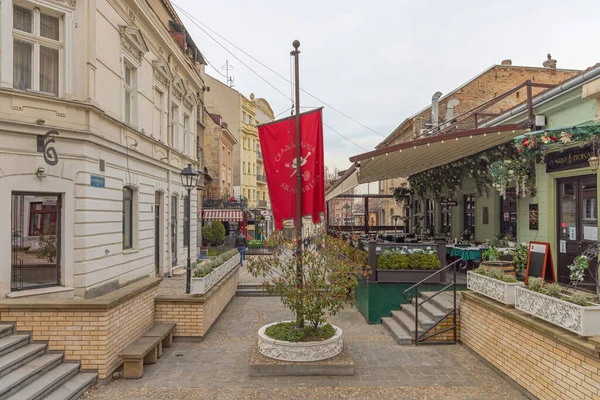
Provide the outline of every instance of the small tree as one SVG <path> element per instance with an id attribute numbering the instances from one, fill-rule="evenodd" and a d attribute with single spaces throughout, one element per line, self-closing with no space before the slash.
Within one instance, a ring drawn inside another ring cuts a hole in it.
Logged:
<path id="1" fill-rule="evenodd" d="M 222 243 L 225 237 L 226 230 L 222 222 L 218 221 L 214 221 L 209 225 L 204 226 L 202 230 L 203 239 L 207 241 L 209 248 L 211 244 L 216 245 Z"/>
<path id="2" fill-rule="evenodd" d="M 313 249 L 303 251 L 303 274 L 300 278 L 297 274 L 297 258 L 290 252 L 276 251 L 271 255 L 250 260 L 248 269 L 253 276 L 271 277 L 271 281 L 263 281 L 263 286 L 268 293 L 280 296 L 283 305 L 293 313 L 296 318 L 297 324 L 296 328 L 300 330 L 305 321 L 309 322 L 316 331 L 319 325 L 325 323 L 327 315 L 335 315 L 347 305 L 353 304 L 355 299 L 355 289 L 358 284 L 358 274 L 365 273 L 360 265 L 344 256 L 348 251 L 348 244 L 342 241 L 323 234 L 315 239 Z M 270 236 L 269 244 L 278 249 L 285 249 L 286 241 L 285 237 L 280 231 Z"/>

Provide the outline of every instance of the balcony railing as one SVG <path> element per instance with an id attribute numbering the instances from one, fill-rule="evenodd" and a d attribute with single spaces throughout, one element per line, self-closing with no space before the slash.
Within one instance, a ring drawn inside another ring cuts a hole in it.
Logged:
<path id="1" fill-rule="evenodd" d="M 248 200 L 243 197 L 222 197 L 224 196 L 213 197 L 209 196 L 204 198 L 203 203 L 203 208 L 206 209 L 231 208 L 235 208 L 240 209 L 248 207 Z"/>
<path id="2" fill-rule="evenodd" d="M 266 183 L 267 181 L 266 176 L 261 174 L 257 174 L 256 177 L 256 178 L 258 182 L 262 182 Z"/>
<path id="3" fill-rule="evenodd" d="M 266 200 L 258 200 L 258 207 L 261 208 L 266 208 L 267 206 L 268 205 Z"/>
<path id="4" fill-rule="evenodd" d="M 257 159 L 263 160 L 261 159 L 263 159 L 262 152 L 259 150 L 258 149 L 256 153 Z"/>

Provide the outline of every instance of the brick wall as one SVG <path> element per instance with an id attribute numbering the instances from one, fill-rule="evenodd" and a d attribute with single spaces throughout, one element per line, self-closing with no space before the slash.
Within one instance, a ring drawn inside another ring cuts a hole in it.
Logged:
<path id="1" fill-rule="evenodd" d="M 437 325 L 426 335 L 430 335 L 439 332 L 443 331 L 445 329 L 449 329 L 449 330 L 427 339 L 423 342 L 434 341 L 452 341 L 454 338 L 454 330 L 450 329 L 454 324 L 454 319 L 453 315 L 449 315 Z M 460 315 L 461 314 L 457 313 L 457 341 L 461 341 L 460 330 Z"/>
<path id="2" fill-rule="evenodd" d="M 119 352 L 141 336 L 154 322 L 154 298 L 157 292 L 160 279 L 152 278 L 133 284 L 96 299 L 84 300 L 42 301 L 38 303 L 4 302 L 0 305 L 0 322 L 15 322 L 19 332 L 31 332 L 33 340 L 48 342 L 49 350 L 64 352 L 66 360 L 81 362 L 82 369 L 97 370 L 100 380 L 108 377 L 123 363 L 118 356 Z"/>
<path id="3" fill-rule="evenodd" d="M 600 399 L 600 352 L 594 339 L 588 340 L 566 331 L 540 320 L 533 319 L 528 315 L 475 294 L 470 293 L 463 296 L 461 301 L 462 343 L 473 350 L 536 397 L 543 399 Z"/>
<path id="4" fill-rule="evenodd" d="M 201 338 L 206 334 L 228 303 L 235 295 L 239 279 L 239 267 L 236 267 L 223 279 L 209 290 L 207 294 L 199 296 L 158 296 L 155 300 L 155 308 L 156 312 L 155 317 L 156 322 L 173 322 L 177 324 L 174 333 L 174 337 Z"/>

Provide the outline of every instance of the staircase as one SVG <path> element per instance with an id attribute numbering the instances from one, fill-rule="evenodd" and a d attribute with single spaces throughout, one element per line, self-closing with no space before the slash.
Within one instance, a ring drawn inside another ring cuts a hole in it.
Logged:
<path id="1" fill-rule="evenodd" d="M 263 290 L 261 283 L 239 283 L 236 292 L 236 296 L 249 297 L 269 296 L 269 294 Z"/>
<path id="2" fill-rule="evenodd" d="M 14 324 L 0 323 L 0 399 L 21 400 L 46 399 L 51 400 L 67 400 L 78 399 L 96 382 L 97 374 L 80 372 L 80 363 L 63 361 L 63 353 L 48 351 L 46 343 L 32 342 L 29 333 L 16 333 Z"/>
<path id="3" fill-rule="evenodd" d="M 453 304 L 452 292 L 448 291 L 432 298 L 435 292 L 425 292 L 421 293 L 420 302 L 427 299 L 432 299 L 419 307 L 419 323 L 418 325 L 419 335 L 428 330 L 445 318 L 447 314 L 451 313 L 454 307 Z M 391 317 L 386 317 L 382 318 L 382 323 L 388 330 L 397 343 L 401 345 L 410 345 L 414 344 L 415 333 L 416 329 L 415 318 L 415 303 L 417 299 L 413 298 L 410 304 L 403 304 L 400 310 L 391 312 Z"/>

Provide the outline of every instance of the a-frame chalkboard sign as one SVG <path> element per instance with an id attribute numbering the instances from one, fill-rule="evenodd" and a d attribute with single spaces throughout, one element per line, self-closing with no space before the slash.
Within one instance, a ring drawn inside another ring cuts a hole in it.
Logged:
<path id="1" fill-rule="evenodd" d="M 550 243 L 544 242 L 535 242 L 533 241 L 529 243 L 528 250 L 527 268 L 525 278 L 525 284 L 528 285 L 528 279 L 530 276 L 535 277 L 543 277 L 545 281 L 556 283 L 556 280 L 551 250 Z"/>

